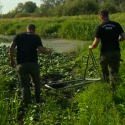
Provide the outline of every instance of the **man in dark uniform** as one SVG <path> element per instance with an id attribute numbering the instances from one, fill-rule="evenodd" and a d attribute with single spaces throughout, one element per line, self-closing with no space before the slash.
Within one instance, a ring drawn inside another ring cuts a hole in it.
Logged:
<path id="1" fill-rule="evenodd" d="M 114 90 L 115 90 L 115 82 L 117 78 L 118 73 L 120 64 L 120 58 L 121 56 L 120 51 L 119 42 L 125 40 L 125 34 L 123 30 L 123 29 L 119 23 L 112 21 L 109 18 L 109 14 L 107 10 L 103 10 L 99 12 L 99 18 L 101 19 L 102 23 L 97 28 L 94 42 L 93 43 L 90 47 L 89 45 L 89 49 L 93 49 L 98 46 L 100 39 L 101 41 L 101 45 L 100 60 L 100 64 L 101 66 L 104 79 L 106 81 L 110 80 L 110 88 Z M 108 69 L 109 66 L 109 71 Z"/>
<path id="2" fill-rule="evenodd" d="M 14 54 L 14 50 L 16 46 L 17 48 L 17 69 L 21 84 L 23 88 L 23 99 L 25 104 L 27 105 L 31 103 L 31 99 L 30 82 L 29 75 L 31 76 L 33 81 L 35 85 L 35 90 L 36 102 L 39 103 L 40 101 L 40 74 L 39 67 L 38 63 L 37 50 L 41 53 L 46 54 L 51 54 L 52 52 L 51 50 L 47 50 L 43 47 L 41 39 L 38 35 L 35 34 L 35 25 L 31 24 L 27 26 L 27 32 L 20 33 L 14 38 L 12 43 L 11 43 L 9 51 L 10 55 L 10 63 L 11 67 L 15 67 Z"/>

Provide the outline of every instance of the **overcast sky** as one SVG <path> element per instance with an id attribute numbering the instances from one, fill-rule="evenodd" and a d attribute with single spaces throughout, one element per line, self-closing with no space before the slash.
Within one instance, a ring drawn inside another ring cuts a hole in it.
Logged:
<path id="1" fill-rule="evenodd" d="M 41 3 L 41 1 L 39 0 L 0 0 L 0 4 L 1 3 L 3 7 L 2 8 L 2 14 L 5 14 L 12 10 L 16 9 L 15 8 L 18 4 L 19 3 L 24 3 L 28 1 L 33 1 L 31 2 L 37 3 L 35 4 L 39 7 Z"/>

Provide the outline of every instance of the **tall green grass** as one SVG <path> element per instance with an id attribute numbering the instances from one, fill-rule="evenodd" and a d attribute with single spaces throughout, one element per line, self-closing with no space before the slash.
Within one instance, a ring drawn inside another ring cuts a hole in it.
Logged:
<path id="1" fill-rule="evenodd" d="M 60 29 L 60 34 L 63 38 L 70 39 L 86 40 L 90 40 L 94 39 L 95 30 L 97 26 L 98 22 L 97 21 L 93 22 L 95 21 L 92 22 L 88 20 L 89 21 L 83 21 L 85 20 L 81 21 L 83 20 L 77 21 L 78 20 L 74 20 L 72 21 L 68 21 L 64 22 L 61 28 Z"/>
<path id="2" fill-rule="evenodd" d="M 68 17 L 68 16 L 57 18 L 59 17 L 41 18 L 26 18 L 8 19 L 1 19 L 0 22 L 0 34 L 13 35 L 14 35 L 20 32 L 26 31 L 26 28 L 27 24 L 32 23 L 34 23 L 36 26 L 36 34 L 40 35 L 42 37 L 49 37 L 54 38 L 56 37 L 69 39 L 86 40 L 93 40 L 95 33 L 96 28 L 101 22 L 98 17 L 97 15 L 82 15 L 80 16 L 72 16 Z M 114 14 L 110 15 L 111 19 L 111 20 L 118 21 L 123 27 L 125 30 L 125 24 L 124 22 L 125 18 L 124 18 L 125 13 L 116 13 L 118 14 Z"/>
<path id="3" fill-rule="evenodd" d="M 5 92 L 2 92 L 0 98 L 0 124 L 3 125 L 15 125 L 17 123 L 18 125 L 18 110 L 20 106 L 20 103 L 19 102 L 17 93 L 15 93 L 15 97 L 7 98 L 5 98 L 4 93 Z"/>
<path id="4" fill-rule="evenodd" d="M 117 104 L 115 103 L 117 94 L 113 94 L 109 88 L 108 84 L 104 83 L 93 83 L 93 84 L 89 86 L 87 90 L 84 92 L 83 92 L 77 96 L 78 104 L 78 108 L 79 110 L 77 116 L 78 114 L 78 119 L 75 124 L 76 125 L 96 125 L 124 125 L 125 123 L 125 109 L 124 104 L 120 102 Z M 119 93 L 119 90 L 118 91 Z"/>
<path id="5" fill-rule="evenodd" d="M 6 78 L 7 77 L 0 74 L 0 80 L 1 78 L 0 83 L 0 124 L 3 125 L 16 125 L 18 122 L 18 110 L 20 106 L 20 101 L 19 101 L 17 92 L 14 92 L 16 93 L 12 96 L 11 94 L 13 93 L 10 94 L 8 88 L 9 84 Z"/>

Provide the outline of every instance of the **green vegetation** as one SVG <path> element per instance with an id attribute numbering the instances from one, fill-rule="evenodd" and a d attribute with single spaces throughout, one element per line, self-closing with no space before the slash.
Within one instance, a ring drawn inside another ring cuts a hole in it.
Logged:
<path id="1" fill-rule="evenodd" d="M 121 12 L 119 13 L 125 12 L 124 5 L 125 5 L 125 1 L 123 0 L 41 0 L 41 4 L 38 6 L 35 5 L 37 4 L 31 1 L 28 1 L 24 3 L 18 3 L 18 4 L 14 9 L 10 11 L 6 14 L 1 15 L 2 18 L 12 18 L 29 17 L 50 17 L 57 16 L 55 17 L 68 16 L 82 15 L 91 14 L 97 14 L 100 9 L 105 9 L 109 10 L 110 13 L 116 13 Z"/>
<path id="2" fill-rule="evenodd" d="M 88 47 L 89 43 L 85 43 L 87 44 L 82 48 L 78 47 L 77 52 L 71 52 L 64 54 L 54 52 L 51 58 L 49 56 L 40 54 L 39 56 L 39 60 L 41 75 L 41 88 L 42 92 L 41 95 L 42 101 L 40 104 L 36 104 L 34 100 L 35 98 L 34 89 L 35 88 L 31 87 L 32 91 L 32 100 L 33 104 L 29 105 L 28 109 L 24 108 L 22 104 L 21 89 L 19 85 L 17 74 L 15 69 L 8 66 L 9 60 L 8 47 L 4 46 L 0 47 L 1 57 L 0 64 L 0 79 L 1 77 L 0 86 L 0 94 L 1 92 L 0 101 L 0 121 L 1 125 L 31 125 L 29 124 L 36 125 L 89 125 L 87 124 L 94 125 L 108 125 L 106 124 L 115 125 L 125 125 L 125 95 L 124 91 L 125 91 L 124 75 L 125 71 L 124 70 L 125 62 L 121 63 L 119 78 L 119 81 L 117 87 L 117 93 L 113 93 L 109 88 L 109 86 L 107 83 L 99 82 L 92 83 L 88 85 L 69 89 L 55 91 L 46 89 L 43 85 L 46 83 L 50 83 L 56 81 L 62 81 L 80 78 L 82 78 L 85 70 L 87 57 L 88 53 Z M 94 68 L 90 58 L 89 65 L 86 76 L 92 78 L 97 77 L 97 71 L 92 68 Z M 99 53 L 99 47 L 93 51 L 96 59 L 99 65 L 98 59 Z M 125 54 L 124 49 L 125 43 L 121 43 L 122 53 L 123 58 Z"/>
<path id="3" fill-rule="evenodd" d="M 68 39 L 87 40 L 92 40 L 94 39 L 96 27 L 101 23 L 97 15 L 85 15 L 83 16 L 76 16 L 66 17 L 66 16 L 58 18 L 57 17 L 45 18 L 27 18 L 9 19 L 1 19 L 0 22 L 0 34 L 9 35 L 14 35 L 20 32 L 22 32 L 26 30 L 26 28 L 27 24 L 32 23 L 34 23 L 36 26 L 36 34 L 40 35 L 43 39 L 43 37 L 46 38 L 46 37 L 51 38 L 63 38 Z M 116 13 L 118 14 L 112 14 L 111 16 L 111 20 L 118 21 L 123 27 L 125 30 L 125 25 L 124 21 L 125 13 L 119 14 L 121 13 Z"/>
<path id="4" fill-rule="evenodd" d="M 34 100 L 35 99 L 34 88 L 35 87 L 31 87 L 32 93 L 32 100 L 33 104 L 29 105 L 28 109 L 22 106 L 21 88 L 20 88 L 17 74 L 16 69 L 9 67 L 9 60 L 8 47 L 4 46 L 0 46 L 0 58 L 1 56 L 0 65 L 0 116 L 0 121 L 1 125 L 125 125 L 125 81 L 124 77 L 125 71 L 124 69 L 125 65 L 125 61 L 121 62 L 121 65 L 119 73 L 119 79 L 117 85 L 117 91 L 118 92 L 114 93 L 109 89 L 109 85 L 107 83 L 99 82 L 94 82 L 85 86 L 81 86 L 74 88 L 62 90 L 49 90 L 44 87 L 44 83 L 49 83 L 57 81 L 74 80 L 72 79 L 82 78 L 85 70 L 87 57 L 88 57 L 88 46 L 91 42 L 87 41 L 82 49 L 79 45 L 76 51 L 67 53 L 60 53 L 54 52 L 51 57 L 46 55 L 39 54 L 39 60 L 41 80 L 41 97 L 42 101 L 40 104 L 36 104 Z M 99 18 L 95 15 L 87 15 L 83 16 L 62 17 L 58 18 L 56 17 L 48 18 L 30 18 L 4 19 L 0 20 L 0 34 L 13 35 L 25 30 L 27 24 L 32 23 L 36 24 L 36 33 L 42 37 L 55 37 L 71 39 L 89 40 L 93 40 L 96 26 L 100 23 Z M 118 13 L 110 15 L 112 20 L 120 22 L 125 30 L 125 25 L 124 21 L 125 13 L 119 14 Z M 95 71 L 90 58 L 86 77 L 96 78 L 98 75 L 97 71 Z M 124 52 L 125 42 L 120 43 L 121 49 L 122 59 L 125 60 L 125 50 Z M 93 51 L 99 66 L 99 47 Z M 1 41 L 7 41 L 5 37 L 0 40 Z M 11 39 L 7 39 L 8 41 Z"/>

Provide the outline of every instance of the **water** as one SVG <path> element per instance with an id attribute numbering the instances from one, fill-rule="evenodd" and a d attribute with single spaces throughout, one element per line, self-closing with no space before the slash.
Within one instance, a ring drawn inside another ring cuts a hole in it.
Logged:
<path id="1" fill-rule="evenodd" d="M 84 41 L 74 40 L 59 39 L 41 39 L 43 44 L 43 46 L 48 47 L 50 47 L 54 49 L 54 51 L 58 52 L 62 52 L 60 53 L 65 52 L 66 52 L 75 50 L 78 45 L 80 46 L 84 45 L 85 42 Z M 9 41 L 11 42 L 14 37 L 15 36 L 1 35 L 0 33 L 0 38 L 3 38 L 11 40 Z M 8 43 L 2 42 L 4 43 L 0 43 L 0 47 L 2 45 L 10 46 L 10 43 Z"/>
<path id="2" fill-rule="evenodd" d="M 10 43 L 7 43 L 3 42 L 5 43 L 0 43 L 0 46 L 7 45 L 5 46 L 10 46 Z"/>

